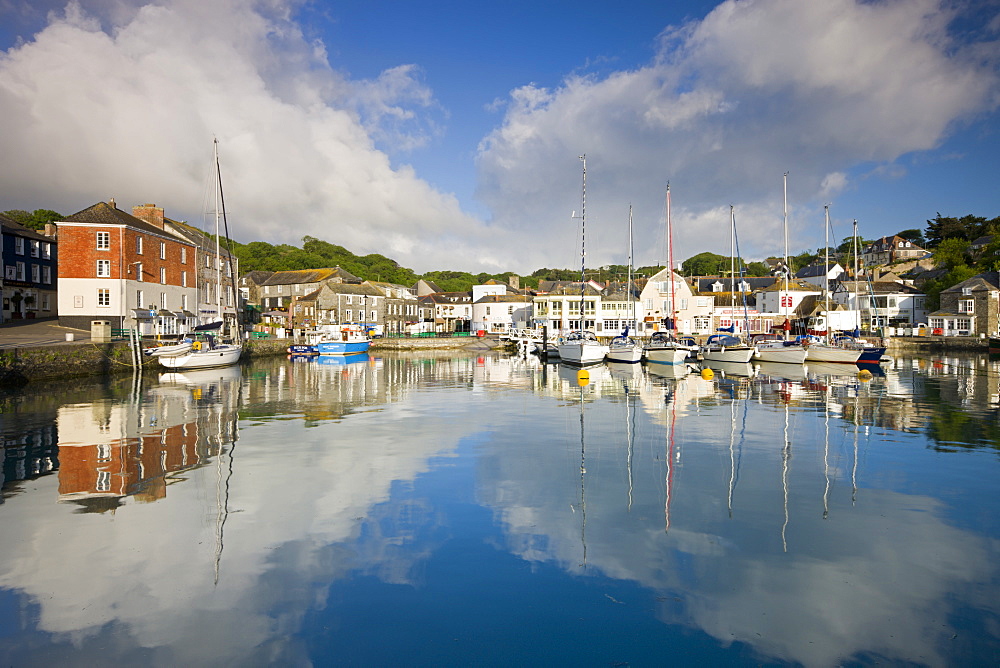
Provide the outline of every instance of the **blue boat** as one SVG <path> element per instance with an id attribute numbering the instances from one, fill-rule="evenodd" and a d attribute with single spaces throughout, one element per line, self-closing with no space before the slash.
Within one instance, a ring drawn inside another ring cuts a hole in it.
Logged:
<path id="1" fill-rule="evenodd" d="M 371 341 L 366 332 L 352 328 L 343 328 L 345 329 L 325 334 L 315 344 L 315 348 L 320 355 L 347 355 L 367 352 L 370 346 Z"/>

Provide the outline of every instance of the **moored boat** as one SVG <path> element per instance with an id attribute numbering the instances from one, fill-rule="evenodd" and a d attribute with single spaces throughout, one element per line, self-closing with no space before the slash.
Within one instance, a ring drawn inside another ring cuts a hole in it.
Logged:
<path id="1" fill-rule="evenodd" d="M 644 348 L 644 353 L 647 363 L 674 365 L 684 364 L 692 353 L 696 353 L 697 348 L 682 343 L 673 337 L 667 332 L 654 332 Z"/>
<path id="2" fill-rule="evenodd" d="M 722 362 L 749 363 L 754 354 L 755 348 L 744 343 L 739 338 L 728 335 L 715 334 L 709 337 L 705 344 L 701 348 L 702 360 L 714 362 Z"/>
<path id="3" fill-rule="evenodd" d="M 364 353 L 369 350 L 371 341 L 366 332 L 355 326 L 344 326 L 338 330 L 325 332 L 315 343 L 316 352 L 320 355 L 347 355 Z"/>
<path id="4" fill-rule="evenodd" d="M 802 345 L 794 341 L 787 341 L 776 335 L 765 334 L 756 336 L 753 342 L 756 349 L 754 356 L 760 362 L 802 364 L 806 358 L 807 351 Z"/>
<path id="5" fill-rule="evenodd" d="M 587 364 L 595 364 L 603 361 L 608 354 L 609 346 L 600 343 L 593 331 L 578 330 L 569 333 L 558 347 L 558 353 L 561 361 L 566 363 L 582 365 Z"/>

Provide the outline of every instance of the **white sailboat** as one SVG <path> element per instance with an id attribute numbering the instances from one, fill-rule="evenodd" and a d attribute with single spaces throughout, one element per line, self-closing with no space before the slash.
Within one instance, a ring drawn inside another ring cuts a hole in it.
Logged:
<path id="1" fill-rule="evenodd" d="M 765 335 L 755 341 L 756 352 L 754 357 L 761 362 L 771 362 L 801 364 L 806 360 L 806 349 L 800 344 L 788 341 L 786 328 L 786 334 L 779 337 L 775 335 Z M 787 181 L 787 171 L 784 175 L 783 200 L 783 221 L 784 251 L 783 264 L 784 279 L 783 283 L 784 289 L 781 295 L 781 307 L 784 311 L 786 327 L 789 322 L 789 315 L 786 304 L 788 297 L 788 248 Z"/>
<path id="2" fill-rule="evenodd" d="M 609 362 L 636 363 L 641 361 L 643 353 L 642 347 L 629 335 L 630 327 L 634 327 L 636 318 L 635 311 L 635 302 L 632 283 L 632 208 L 630 204 L 629 211 L 629 247 L 628 251 L 629 261 L 626 288 L 626 293 L 630 308 L 630 320 L 622 335 L 614 337 L 610 343 L 607 358 Z"/>
<path id="3" fill-rule="evenodd" d="M 580 317 L 579 328 L 569 333 L 558 346 L 558 353 L 562 362 L 578 365 L 594 364 L 604 360 L 608 352 L 608 346 L 600 343 L 594 332 L 586 329 L 584 317 L 585 307 L 585 233 L 586 191 L 586 155 L 580 156 L 583 166 L 581 225 L 581 256 L 582 260 L 581 271 Z"/>
<path id="4" fill-rule="evenodd" d="M 189 346 L 179 345 L 172 351 L 166 351 L 155 355 L 159 364 L 169 369 L 184 370 L 228 366 L 238 362 L 242 352 L 242 346 L 239 342 L 239 330 L 237 326 L 234 341 L 230 343 L 221 342 L 216 334 L 210 332 L 220 332 L 224 321 L 219 321 L 202 325 L 195 328 Z M 215 175 L 215 247 L 216 314 L 222 319 L 222 265 L 220 245 L 220 221 L 225 215 L 225 210 L 218 154 L 218 139 L 213 142 L 213 152 Z"/>
<path id="5" fill-rule="evenodd" d="M 861 351 L 838 347 L 830 343 L 831 328 L 829 321 L 830 306 L 829 297 L 829 205 L 824 206 L 825 214 L 826 239 L 825 260 L 826 274 L 824 278 L 825 306 L 825 341 L 810 342 L 807 348 L 806 362 L 825 362 L 855 364 L 860 357 Z"/>
<path id="6" fill-rule="evenodd" d="M 739 363 L 744 364 L 749 363 L 755 352 L 755 347 L 746 344 L 737 336 L 716 334 L 709 337 L 701 349 L 702 359 L 706 362 Z M 731 315 L 735 318 L 736 273 L 735 269 L 736 247 L 735 218 L 734 207 L 731 205 Z"/>
<path id="7" fill-rule="evenodd" d="M 670 310 L 668 314 L 669 327 L 667 332 L 654 332 L 644 348 L 644 355 L 647 363 L 675 365 L 684 364 L 692 352 L 691 347 L 682 344 L 676 340 L 676 320 L 677 310 L 675 304 L 674 279 L 674 268 L 672 250 L 672 229 L 670 187 L 668 182 L 666 192 L 666 217 L 667 259 L 669 271 L 668 277 L 670 281 Z"/>

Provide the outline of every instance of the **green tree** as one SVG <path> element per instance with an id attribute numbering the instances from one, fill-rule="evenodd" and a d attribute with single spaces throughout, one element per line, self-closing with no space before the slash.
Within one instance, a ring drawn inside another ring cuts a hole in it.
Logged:
<path id="1" fill-rule="evenodd" d="M 6 216 L 30 229 L 42 231 L 46 224 L 63 219 L 63 215 L 55 211 L 46 209 L 37 209 L 30 213 L 23 210 L 10 210 L 2 212 Z"/>
<path id="2" fill-rule="evenodd" d="M 989 221 L 983 217 L 968 215 L 959 218 L 942 216 L 939 211 L 933 220 L 928 220 L 925 235 L 927 246 L 931 248 L 938 246 L 944 239 L 957 238 L 972 241 L 986 234 L 988 230 Z"/>
<path id="3" fill-rule="evenodd" d="M 963 238 L 955 237 L 949 237 L 938 244 L 934 251 L 935 266 L 951 269 L 957 266 L 970 264 L 970 259 L 968 254 L 970 243 Z"/>
<path id="4" fill-rule="evenodd" d="M 937 310 L 940 306 L 940 295 L 941 291 L 964 281 L 976 275 L 979 271 L 963 263 L 960 263 L 950 268 L 946 274 L 939 278 L 928 281 L 923 287 L 923 291 L 927 295 L 926 304 L 929 311 Z"/>
<path id="5" fill-rule="evenodd" d="M 730 258 L 710 252 L 703 252 L 685 260 L 682 264 L 682 270 L 685 275 L 690 276 L 722 275 L 723 273 L 728 274 L 730 267 Z"/>
<path id="6" fill-rule="evenodd" d="M 747 264 L 746 267 L 746 275 L 753 277 L 762 277 L 770 275 L 770 268 L 763 262 L 755 261 Z"/>

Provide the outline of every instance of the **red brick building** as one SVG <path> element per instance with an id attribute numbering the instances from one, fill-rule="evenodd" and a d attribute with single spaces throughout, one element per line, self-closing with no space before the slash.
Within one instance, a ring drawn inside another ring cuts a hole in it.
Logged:
<path id="1" fill-rule="evenodd" d="M 93 320 L 110 321 L 112 327 L 129 328 L 138 326 L 144 335 L 184 333 L 198 323 L 198 254 L 196 245 L 165 230 L 160 208 L 159 220 L 144 207 L 137 207 L 151 222 L 119 210 L 112 201 L 98 203 L 56 223 L 61 252 L 58 258 L 59 318 L 62 325 L 89 329 Z"/>

